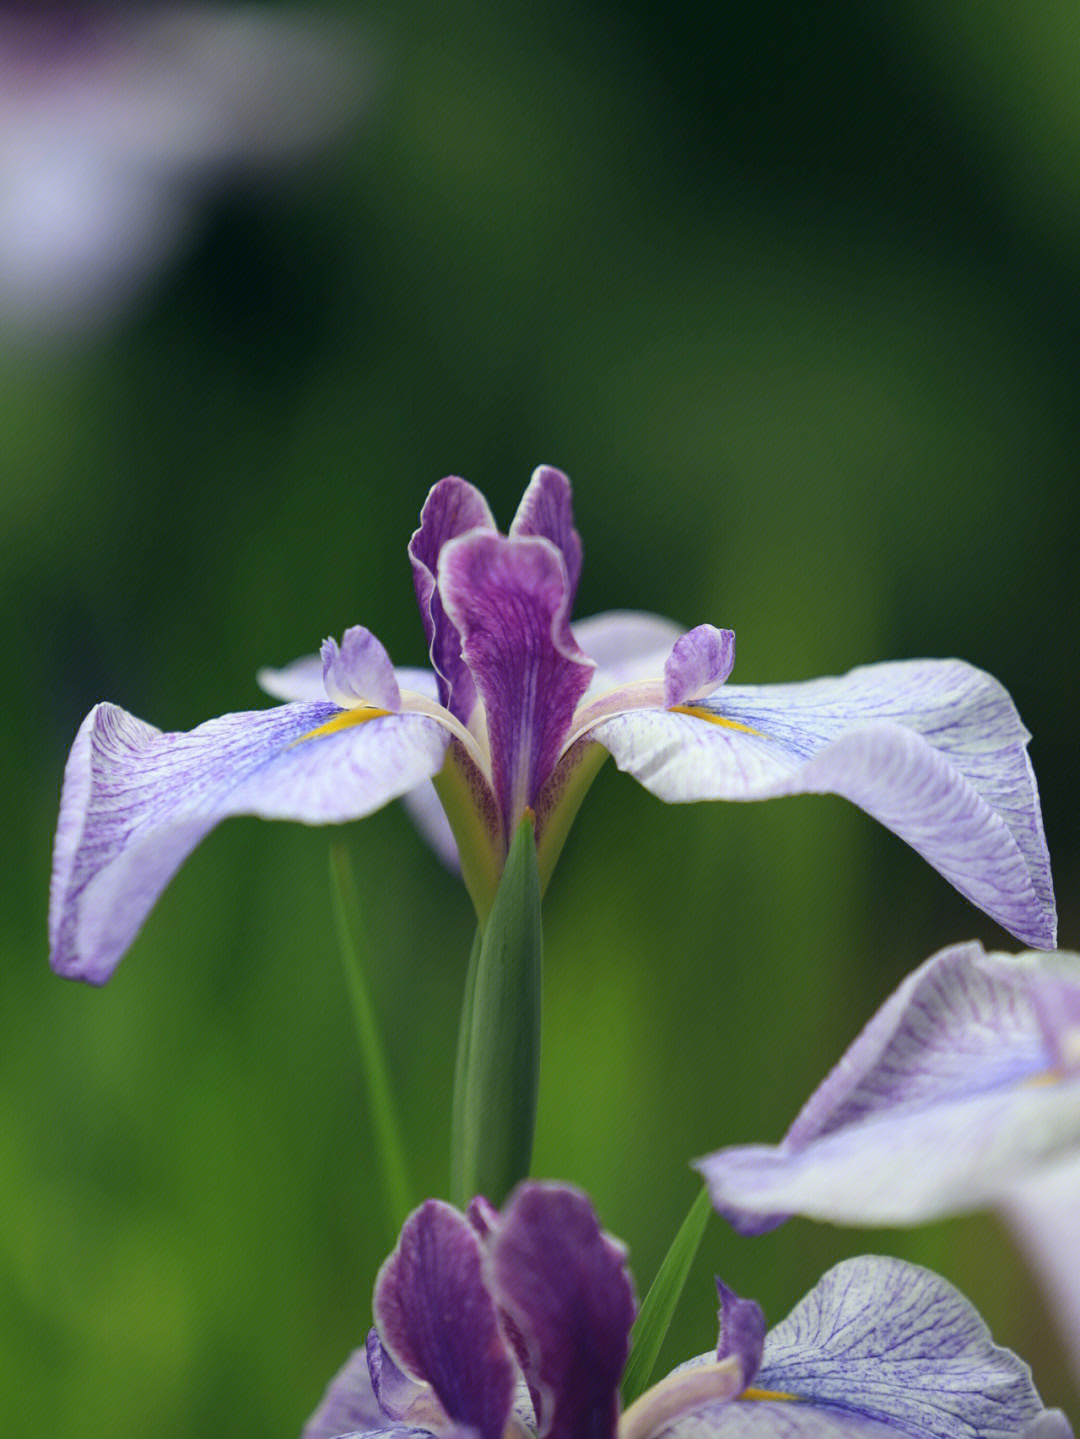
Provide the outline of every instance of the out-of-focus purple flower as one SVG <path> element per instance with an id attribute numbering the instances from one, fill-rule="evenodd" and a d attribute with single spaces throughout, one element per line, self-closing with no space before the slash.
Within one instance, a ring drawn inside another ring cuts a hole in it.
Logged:
<path id="1" fill-rule="evenodd" d="M 112 705 L 99 704 L 83 723 L 68 761 L 54 856 L 50 919 L 52 963 L 63 974 L 99 983 L 108 977 L 166 882 L 197 842 L 224 816 L 245 813 L 324 824 L 360 817 L 434 779 L 480 917 L 490 909 L 512 837 L 527 809 L 533 811 L 541 882 L 546 883 L 585 790 L 607 754 L 661 799 L 676 802 L 707 799 L 750 800 L 803 792 L 834 792 L 854 801 L 906 840 L 968 898 L 1029 944 L 1052 945 L 1056 918 L 1047 851 L 1024 728 L 1006 691 L 988 675 L 957 661 L 918 661 L 872 666 L 835 678 L 782 686 L 725 686 L 734 661 L 734 634 L 705 624 L 687 632 L 655 616 L 619 611 L 569 625 L 582 560 L 566 476 L 544 466 L 536 471 L 506 536 L 498 533 L 484 498 L 461 478 L 444 478 L 431 491 L 408 549 L 434 671 L 394 670 L 382 645 L 362 626 L 283 670 L 262 672 L 263 687 L 288 703 L 274 710 L 223 716 L 187 734 L 163 734 Z M 437 812 L 428 793 L 414 811 L 422 824 Z M 445 823 L 433 836 L 444 854 L 452 848 Z"/>
<path id="2" fill-rule="evenodd" d="M 119 311 L 188 237 L 203 199 L 240 170 L 269 166 L 302 154 L 329 136 L 355 109 L 359 99 L 358 50 L 326 18 L 246 4 L 217 8 L 152 0 L 0 0 L 0 317 L 7 328 L 52 332 L 85 329 Z"/>
<path id="3" fill-rule="evenodd" d="M 914 1224 L 980 1207 L 996 1206 L 1011 1220 L 1043 1275 L 1060 1313 L 1062 1334 L 1080 1368 L 1080 955 L 1060 954 L 987 955 L 977 943 L 944 950 L 916 970 L 885 1003 L 807 1103 L 778 1147 L 740 1146 L 720 1151 L 698 1162 L 717 1210 L 743 1233 L 762 1233 L 795 1214 L 847 1224 Z"/>
<path id="4" fill-rule="evenodd" d="M 342 1439 L 359 1435 L 470 1436 L 489 1439 L 709 1439 L 712 1435 L 808 1439 L 867 1439 L 899 1434 L 946 1439 L 1069 1438 L 1072 1430 L 1060 1412 L 1044 1410 L 1026 1366 L 1015 1355 L 994 1345 L 982 1320 L 962 1296 L 929 1271 L 887 1258 L 860 1258 L 839 1265 L 767 1336 L 761 1309 L 720 1284 L 720 1334 L 716 1350 L 677 1368 L 620 1414 L 618 1390 L 636 1307 L 622 1247 L 603 1232 L 586 1197 L 569 1186 L 528 1182 L 517 1188 L 500 1215 L 476 1200 L 466 1216 L 439 1201 L 428 1201 L 407 1220 L 396 1249 L 380 1270 L 374 1293 L 374 1325 L 365 1348 L 347 1360 L 304 1432 L 304 1439 Z"/>

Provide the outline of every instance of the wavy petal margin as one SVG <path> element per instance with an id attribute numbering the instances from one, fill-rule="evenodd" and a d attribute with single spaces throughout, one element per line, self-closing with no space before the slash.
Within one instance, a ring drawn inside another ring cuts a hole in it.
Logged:
<path id="1" fill-rule="evenodd" d="M 57 973 L 99 984 L 107 980 L 167 883 L 196 844 L 225 816 L 246 814 L 318 824 L 336 823 L 362 817 L 427 780 L 440 770 L 450 736 L 438 722 L 417 714 L 383 715 L 312 738 L 308 736 L 343 712 L 325 700 L 221 716 L 187 733 L 163 733 L 112 704 L 97 705 L 82 724 L 67 762 L 54 850 L 49 919 L 51 962 Z"/>
<path id="2" fill-rule="evenodd" d="M 1056 910 L 1038 795 L 1026 748 L 1029 737 L 1007 692 L 992 677 L 959 661 L 912 661 L 864 667 L 845 676 L 789 685 L 754 687 L 727 686 L 686 713 L 645 711 L 622 714 L 600 722 L 589 733 L 630 773 L 661 799 L 672 802 L 718 799 L 746 801 L 799 793 L 835 793 L 850 799 L 910 844 L 966 897 L 1026 944 L 1052 949 L 1056 934 Z"/>

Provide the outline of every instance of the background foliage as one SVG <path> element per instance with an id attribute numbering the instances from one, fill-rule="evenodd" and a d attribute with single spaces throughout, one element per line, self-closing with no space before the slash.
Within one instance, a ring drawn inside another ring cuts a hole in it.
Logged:
<path id="1" fill-rule="evenodd" d="M 81 716 L 104 697 L 170 730 L 263 702 L 252 677 L 362 620 L 403 664 L 424 659 L 404 548 L 429 484 L 453 471 L 481 486 L 504 526 L 537 462 L 570 473 L 587 557 L 577 612 L 630 606 L 737 630 L 739 682 L 799 679 L 885 658 L 961 655 L 1002 678 L 1032 731 L 1066 945 L 1077 948 L 1080 881 L 1075 704 L 1080 172 L 1077 10 L 1065 0 L 675 7 L 660 24 L 654 6 L 373 0 L 358 11 L 378 75 L 362 124 L 298 181 L 224 199 L 199 246 L 123 329 L 74 351 L 8 355 L 0 379 L 0 584 L 5 654 L 0 952 L 0 1387 L 12 1434 L 296 1436 L 332 1372 L 367 1330 L 373 1273 L 393 1238 L 371 1162 L 355 1044 L 330 911 L 326 832 L 231 820 L 186 863 L 111 984 L 97 993 L 51 976 L 43 937 L 51 840 L 64 757 Z M 581 1183 L 630 1252 L 642 1292 L 696 1191 L 686 1160 L 728 1141 L 773 1139 L 900 975 L 945 943 L 977 936 L 991 947 L 1016 947 L 896 840 L 838 799 L 668 809 L 607 766 L 581 812 L 546 903 L 546 1027 L 536 1172 Z M 420 1193 L 445 1190 L 452 1045 L 471 931 L 469 903 L 394 807 L 350 831 L 377 963 L 374 983 Z M 970 1293 L 1002 1340 L 1030 1359 L 1047 1402 L 1075 1403 L 1060 1351 L 1008 1237 L 990 1218 L 908 1233 L 850 1233 L 798 1222 L 754 1242 L 711 1226 L 662 1363 L 714 1340 L 713 1271 L 760 1299 L 775 1321 L 837 1257 L 875 1249 L 930 1263 Z"/>

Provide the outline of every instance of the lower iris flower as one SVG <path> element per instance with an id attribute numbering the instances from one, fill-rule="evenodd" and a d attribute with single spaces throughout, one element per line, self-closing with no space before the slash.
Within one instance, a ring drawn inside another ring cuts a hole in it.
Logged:
<path id="1" fill-rule="evenodd" d="M 741 1233 L 763 1233 L 795 1214 L 846 1224 L 915 1224 L 987 1206 L 996 1207 L 1013 1224 L 1040 1271 L 1060 1315 L 1062 1334 L 1080 1373 L 1080 956 L 1069 954 L 987 955 L 977 943 L 942 950 L 909 976 L 877 1013 L 805 1105 L 779 1146 L 733 1146 L 698 1161 L 715 1206 Z"/>
<path id="2" fill-rule="evenodd" d="M 931 1272 L 893 1259 L 864 1257 L 839 1264 L 767 1335 L 761 1309 L 719 1284 L 720 1330 L 716 1351 L 682 1364 L 620 1414 L 618 1385 L 627 1358 L 636 1306 L 624 1248 L 602 1231 L 587 1197 L 568 1186 L 527 1182 L 515 1191 L 500 1214 L 476 1200 L 465 1215 L 438 1201 L 428 1201 L 411 1215 L 375 1283 L 374 1324 L 365 1349 L 347 1361 L 304 1431 L 304 1439 L 403 1435 L 489 1439 L 705 1439 L 714 1435 L 760 1439 L 879 1439 L 898 1434 L 933 1439 L 1070 1439 L 1072 1430 L 1061 1412 L 1044 1409 L 1023 1361 L 993 1343 L 982 1319 L 958 1292 Z"/>
<path id="3" fill-rule="evenodd" d="M 1026 749 L 1029 737 L 1007 692 L 991 676 L 958 661 L 910 661 L 866 667 L 839 678 L 776 686 L 727 686 L 735 655 L 733 632 L 705 624 L 688 631 L 652 615 L 617 611 L 570 625 L 582 554 L 565 475 L 544 467 L 536 471 L 506 536 L 498 533 L 484 498 L 461 478 L 445 478 L 432 489 L 408 550 L 433 670 L 395 670 L 377 638 L 360 626 L 323 645 L 322 653 L 261 676 L 265 689 L 288 702 L 274 709 L 222 716 L 188 733 L 164 733 L 110 704 L 97 705 L 79 731 L 67 766 L 54 854 L 50 916 L 52 963 L 59 972 L 96 983 L 107 979 L 180 862 L 219 820 L 235 813 L 331 824 L 360 817 L 405 795 L 444 855 L 456 854 L 481 921 L 490 909 L 511 840 L 525 812 L 533 811 L 541 882 L 546 884 L 583 794 L 607 754 L 663 801 L 752 800 L 806 791 L 845 795 L 906 840 L 966 896 L 1026 943 L 1053 945 L 1057 916 L 1038 797 Z"/>

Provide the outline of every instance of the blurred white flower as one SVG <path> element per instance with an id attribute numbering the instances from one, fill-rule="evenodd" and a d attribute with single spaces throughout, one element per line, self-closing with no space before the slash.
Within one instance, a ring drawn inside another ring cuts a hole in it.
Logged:
<path id="1" fill-rule="evenodd" d="M 68 0 L 0 0 L 0 322 L 5 332 L 85 330 L 116 315 L 188 238 L 205 198 L 242 173 L 269 168 L 304 154 L 333 135 L 357 111 L 362 86 L 361 53 L 352 36 L 322 15 L 243 6 L 89 4 Z"/>

